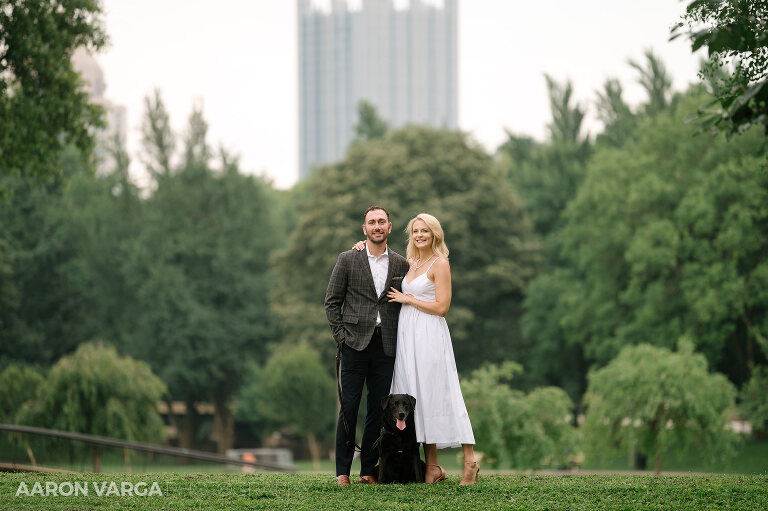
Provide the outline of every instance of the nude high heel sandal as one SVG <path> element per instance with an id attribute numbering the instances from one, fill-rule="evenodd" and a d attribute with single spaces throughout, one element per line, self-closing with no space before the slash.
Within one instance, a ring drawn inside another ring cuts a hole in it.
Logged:
<path id="1" fill-rule="evenodd" d="M 465 462 L 464 467 L 463 476 L 460 485 L 468 485 L 475 484 L 478 479 L 480 468 L 476 460 L 471 462 Z"/>
<path id="2" fill-rule="evenodd" d="M 444 469 L 439 465 L 435 464 L 428 464 L 425 466 L 430 467 L 437 467 L 440 471 L 440 475 L 433 481 L 430 483 L 434 483 L 447 480 L 446 479 L 446 473 Z M 426 476 L 425 478 L 425 482 L 429 482 L 427 481 L 426 480 Z"/>

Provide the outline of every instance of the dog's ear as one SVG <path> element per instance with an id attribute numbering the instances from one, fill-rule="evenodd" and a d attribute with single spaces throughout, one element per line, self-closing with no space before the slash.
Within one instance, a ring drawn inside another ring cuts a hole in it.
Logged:
<path id="1" fill-rule="evenodd" d="M 386 410 L 388 408 L 391 395 L 386 395 L 388 396 L 383 397 L 381 401 L 382 410 Z"/>
<path id="2" fill-rule="evenodd" d="M 410 401 L 413 410 L 414 409 L 415 411 L 416 398 L 410 395 L 407 395 L 407 396 Z"/>

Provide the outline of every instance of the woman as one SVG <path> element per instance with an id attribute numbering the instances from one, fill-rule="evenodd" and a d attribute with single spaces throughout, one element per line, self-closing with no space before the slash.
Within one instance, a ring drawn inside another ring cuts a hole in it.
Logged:
<path id="1" fill-rule="evenodd" d="M 441 225 L 434 216 L 422 212 L 411 220 L 406 230 L 409 238 L 406 255 L 411 268 L 402 281 L 402 292 L 392 288 L 388 291 L 389 300 L 403 304 L 399 315 L 395 366 L 391 392 L 409 394 L 416 398 L 415 420 L 417 441 L 423 443 L 427 467 L 425 482 L 430 483 L 445 480 L 445 471 L 438 465 L 437 448 L 462 446 L 464 458 L 462 485 L 475 484 L 480 469 L 474 455 L 474 437 L 459 383 L 449 330 L 444 317 L 450 307 L 451 295 L 451 278 L 447 247 Z"/>

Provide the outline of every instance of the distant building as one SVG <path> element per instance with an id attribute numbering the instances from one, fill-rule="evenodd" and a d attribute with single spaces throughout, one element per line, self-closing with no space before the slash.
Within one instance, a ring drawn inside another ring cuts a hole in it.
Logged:
<path id="1" fill-rule="evenodd" d="M 457 0 L 412 0 L 408 2 L 388 0 L 358 0 L 353 7 L 345 0 L 326 0 L 325 5 L 309 0 L 297 0 L 299 69 L 299 178 L 304 179 L 314 166 L 341 159 L 354 134 L 358 101 L 364 99 L 375 105 L 380 116 L 394 127 L 409 123 L 421 123 L 441 127 L 456 128 L 458 124 L 457 21 Z"/>
<path id="2" fill-rule="evenodd" d="M 101 105 L 105 111 L 106 127 L 96 134 L 97 141 L 96 152 L 97 164 L 102 165 L 106 159 L 106 148 L 117 134 L 124 150 L 127 133 L 126 107 L 113 103 L 104 96 L 106 85 L 103 72 L 96 60 L 87 50 L 81 47 L 76 50 L 72 58 L 72 64 L 76 71 L 80 72 L 85 82 L 85 90 L 89 93 L 92 102 Z"/>

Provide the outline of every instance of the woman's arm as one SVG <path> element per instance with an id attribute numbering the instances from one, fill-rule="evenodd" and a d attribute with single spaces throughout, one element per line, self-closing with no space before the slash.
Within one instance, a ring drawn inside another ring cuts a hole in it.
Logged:
<path id="1" fill-rule="evenodd" d="M 400 292 L 393 288 L 388 292 L 389 302 L 393 301 L 411 305 L 424 312 L 445 317 L 449 309 L 452 295 L 450 267 L 448 260 L 442 258 L 433 264 L 432 268 L 428 272 L 427 277 L 435 283 L 436 302 L 429 302 L 417 299 L 411 295 L 407 295 Z"/>

